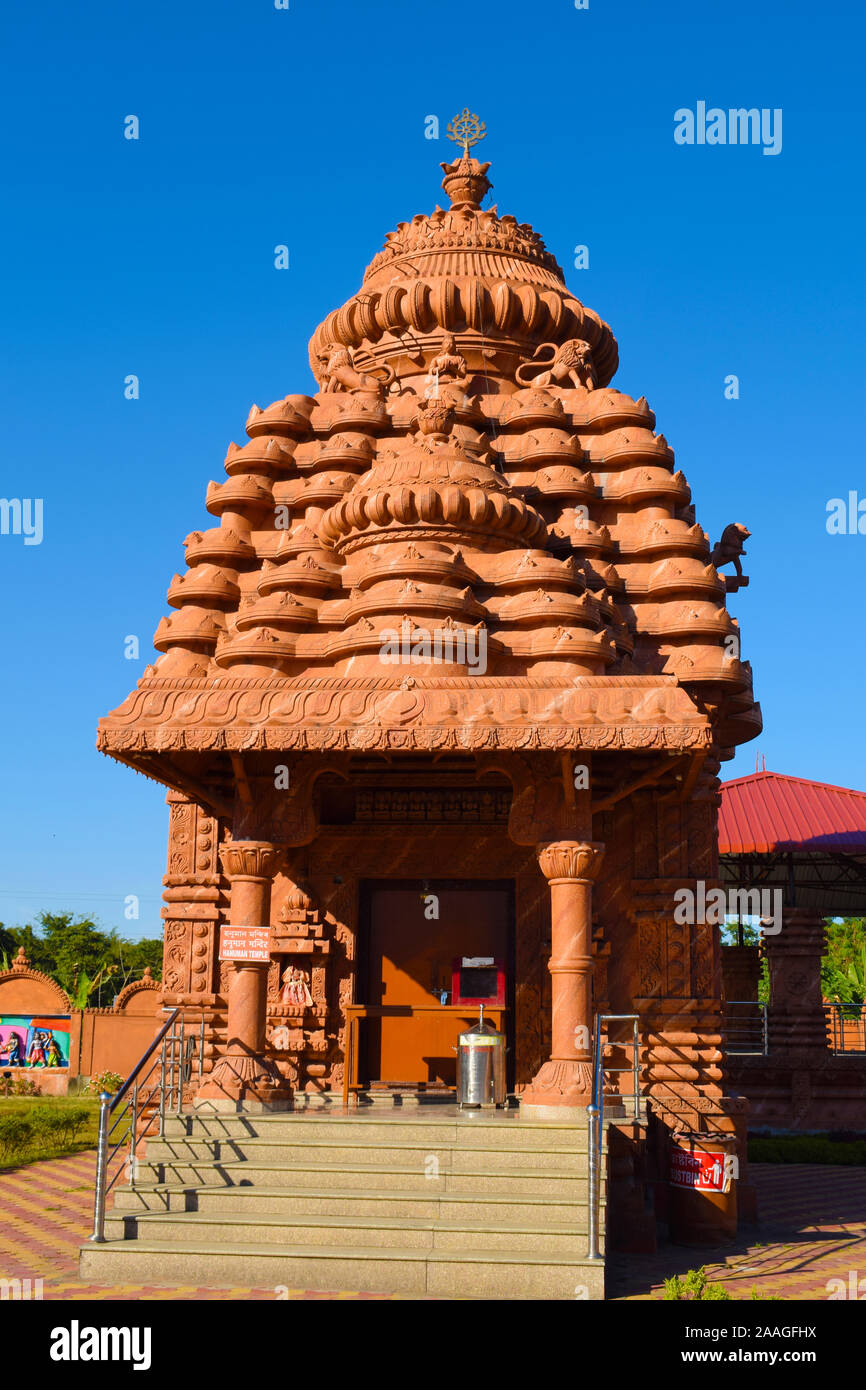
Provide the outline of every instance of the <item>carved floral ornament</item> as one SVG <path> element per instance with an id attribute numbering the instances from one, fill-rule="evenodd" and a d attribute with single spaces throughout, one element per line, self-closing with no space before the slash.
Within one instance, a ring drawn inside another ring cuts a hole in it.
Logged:
<path id="1" fill-rule="evenodd" d="M 219 852 L 224 871 L 230 879 L 245 878 L 260 880 L 271 880 L 277 872 L 284 851 L 268 842 L 254 841 L 234 841 L 220 846 Z"/>
<path id="2" fill-rule="evenodd" d="M 582 881 L 589 882 L 597 878 L 600 871 L 604 855 L 604 845 L 592 842 L 557 841 L 540 846 L 538 852 L 539 865 L 544 875 L 550 882 L 565 881 Z"/>

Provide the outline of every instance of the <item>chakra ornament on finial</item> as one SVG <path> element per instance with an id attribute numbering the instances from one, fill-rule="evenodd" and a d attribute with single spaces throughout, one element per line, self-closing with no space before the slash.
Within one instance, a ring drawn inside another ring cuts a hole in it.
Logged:
<path id="1" fill-rule="evenodd" d="M 442 186 L 451 199 L 453 208 L 478 209 L 483 197 L 492 186 L 485 174 L 490 166 L 489 162 L 482 164 L 469 154 L 470 148 L 486 137 L 486 127 L 476 114 L 470 112 L 467 107 L 450 122 L 447 129 L 447 138 L 463 147 L 462 156 L 451 163 L 441 163 L 445 176 Z"/>
<path id="2" fill-rule="evenodd" d="M 465 107 L 462 112 L 455 116 L 447 127 L 447 136 L 451 141 L 463 145 L 464 156 L 468 156 L 469 149 L 481 140 L 486 138 L 486 126 L 475 113 L 470 113 L 469 108 Z"/>

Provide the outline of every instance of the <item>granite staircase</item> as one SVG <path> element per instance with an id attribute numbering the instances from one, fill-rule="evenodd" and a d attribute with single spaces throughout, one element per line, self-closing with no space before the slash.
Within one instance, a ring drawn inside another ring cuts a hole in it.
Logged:
<path id="1" fill-rule="evenodd" d="M 418 1106 L 387 1110 L 225 1115 L 198 1111 L 167 1121 L 164 1137 L 149 1140 L 133 1187 L 119 1187 L 106 1223 L 106 1243 L 84 1245 L 80 1258 L 81 1277 L 90 1283 L 147 1283 L 374 1292 L 446 1298 L 521 1299 L 599 1299 L 604 1297 L 604 1263 L 587 1260 L 587 1126 L 520 1121 L 518 1112 L 457 1112 L 454 1107 Z"/>

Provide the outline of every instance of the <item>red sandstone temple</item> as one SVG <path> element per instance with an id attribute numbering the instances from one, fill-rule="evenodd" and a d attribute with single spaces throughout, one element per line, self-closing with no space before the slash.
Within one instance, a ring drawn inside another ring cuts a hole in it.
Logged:
<path id="1" fill-rule="evenodd" d="M 486 203 L 488 167 L 463 151 L 442 181 L 450 206 L 400 222 L 367 268 L 360 290 L 315 329 L 308 354 L 319 389 L 250 409 L 246 443 L 228 445 L 224 481 L 209 483 L 205 502 L 215 524 L 186 536 L 186 571 L 174 576 L 154 644 L 161 654 L 126 701 L 99 724 L 99 749 L 169 788 L 163 1000 L 206 1028 L 202 1101 L 325 1103 L 349 1082 L 369 1096 L 382 1088 L 437 1091 L 453 1085 L 455 1037 L 471 1015 L 459 991 L 461 961 L 492 962 L 488 1006 L 509 1040 L 509 1086 L 526 1118 L 581 1117 L 590 1098 L 591 1026 L 597 1012 L 640 1015 L 640 1085 L 657 1122 L 694 1132 L 744 1133 L 745 1101 L 726 1094 L 717 927 L 676 921 L 676 891 L 717 884 L 718 768 L 762 727 L 726 594 L 739 588 L 743 528 L 729 528 L 714 550 L 696 518 L 689 486 L 647 402 L 610 387 L 619 359 L 612 329 L 574 297 L 538 232 Z M 267 927 L 270 962 L 220 960 L 220 927 Z M 348 1015 L 359 1019 L 351 1079 L 345 1076 Z"/>

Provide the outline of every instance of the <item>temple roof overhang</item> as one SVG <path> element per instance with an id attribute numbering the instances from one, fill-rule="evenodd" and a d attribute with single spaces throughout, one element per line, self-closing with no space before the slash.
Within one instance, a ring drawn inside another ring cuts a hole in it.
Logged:
<path id="1" fill-rule="evenodd" d="M 281 750 L 422 751 L 499 749 L 528 750 L 580 749 L 684 752 L 709 749 L 713 741 L 710 723 L 680 686 L 671 678 L 586 678 L 569 685 L 551 680 L 533 685 L 516 678 L 450 677 L 439 680 L 406 677 L 392 682 L 357 679 L 288 680 L 150 681 L 143 684 L 113 713 L 100 721 L 98 745 L 103 752 L 130 760 L 137 752 Z"/>

